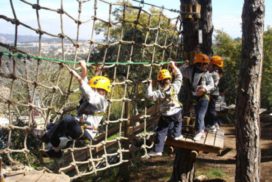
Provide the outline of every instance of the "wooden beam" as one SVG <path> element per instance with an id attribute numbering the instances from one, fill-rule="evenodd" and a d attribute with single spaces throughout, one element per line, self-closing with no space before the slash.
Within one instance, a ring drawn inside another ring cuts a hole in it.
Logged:
<path id="1" fill-rule="evenodd" d="M 206 132 L 206 134 L 204 138 L 198 141 L 194 141 L 194 140 L 187 136 L 182 140 L 175 140 L 171 138 L 168 138 L 166 142 L 167 145 L 170 145 L 177 148 L 187 149 L 205 152 L 218 153 L 223 149 L 224 145 L 224 132 L 221 130 L 217 131 L 219 132 L 213 133 Z"/>

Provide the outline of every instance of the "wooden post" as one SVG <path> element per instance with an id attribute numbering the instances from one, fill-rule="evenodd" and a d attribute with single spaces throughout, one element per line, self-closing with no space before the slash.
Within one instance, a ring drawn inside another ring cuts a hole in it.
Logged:
<path id="1" fill-rule="evenodd" d="M 170 182 L 180 182 L 178 181 L 185 182 L 193 182 L 195 169 L 195 163 L 198 152 L 194 150 L 192 150 L 176 148 L 176 150 L 175 154 L 176 154 L 173 166 L 173 170 Z"/>
<path id="2" fill-rule="evenodd" d="M 211 40 L 213 29 L 211 20 L 212 8 L 211 0 L 206 0 L 202 1 L 198 0 L 180 0 L 181 4 L 181 13 L 183 29 L 183 35 L 184 55 L 183 60 L 190 60 L 191 64 L 195 54 L 201 52 L 208 54 L 212 54 L 211 45 Z M 192 182 L 194 177 L 195 167 L 194 168 L 196 157 L 198 152 L 193 150 L 185 149 L 176 149 L 176 154 L 173 166 L 173 171 L 172 176 L 170 181 L 174 182 L 178 181 L 187 182 Z M 191 92 L 190 85 L 185 80 L 183 89 L 181 94 L 184 94 L 186 99 L 182 100 L 183 101 L 184 109 L 183 113 L 190 116 L 190 109 L 192 102 Z M 192 7 L 194 8 L 189 8 L 189 12 L 186 8 L 187 6 Z M 190 13 L 196 16 L 190 16 L 189 17 Z M 201 16 L 197 16 L 197 15 L 201 14 Z"/>
<path id="3" fill-rule="evenodd" d="M 119 170 L 119 176 L 122 182 L 123 181 L 129 181 L 129 163 L 124 163 L 120 165 Z M 129 131 L 130 123 L 130 119 L 128 119 L 127 122 L 124 123 L 124 137 L 129 137 Z M 126 101 L 125 106 L 124 117 L 129 118 L 130 114 L 129 113 L 129 103 L 127 102 Z M 126 141 L 123 145 L 124 148 L 129 148 L 129 143 L 127 142 Z M 129 158 L 130 156 L 130 154 L 129 153 L 125 153 L 124 158 Z"/>
<path id="4" fill-rule="evenodd" d="M 199 39 L 198 35 L 199 25 L 199 20 L 200 16 L 197 16 L 201 8 L 197 2 L 193 0 L 190 1 L 186 0 L 180 0 L 181 4 L 182 19 L 183 31 L 183 39 L 184 51 L 183 49 L 184 54 L 183 59 L 188 60 L 191 64 L 195 54 L 196 53 L 200 52 Z M 189 149 L 176 148 L 175 154 L 175 158 L 173 166 L 173 170 L 172 175 L 170 181 L 172 182 L 176 182 L 180 181 L 185 182 L 192 182 L 194 178 L 195 167 L 194 166 L 196 158 L 198 153 Z M 183 111 L 184 115 L 190 117 L 190 109 L 192 105 L 192 98 L 190 85 L 188 80 L 184 80 L 183 87 L 180 93 L 181 100 L 184 106 Z M 194 12 L 187 12 L 183 7 L 189 5 L 193 7 L 195 4 L 195 8 Z M 186 13 L 193 13 L 194 16 L 186 16 Z"/>
<path id="5" fill-rule="evenodd" d="M 2 157 L 0 157 L 0 182 L 4 182 L 4 176 L 2 174 Z"/>
<path id="6" fill-rule="evenodd" d="M 212 36 L 213 32 L 212 15 L 212 0 L 202 0 L 200 1 L 199 1 L 201 5 L 201 18 L 199 23 L 199 27 L 202 31 L 202 38 L 203 40 L 201 44 L 200 45 L 200 51 L 208 55 L 212 55 L 213 51 L 212 50 Z"/>
<path id="7" fill-rule="evenodd" d="M 180 5 L 182 21 L 183 30 L 182 33 L 183 37 L 182 41 L 183 49 L 183 60 L 188 60 L 191 65 L 196 53 L 200 52 L 199 39 L 198 35 L 199 27 L 200 16 L 194 16 L 196 15 L 200 13 L 201 12 L 196 12 L 201 10 L 201 8 L 199 4 L 198 4 L 196 0 L 180 0 Z M 183 104 L 183 114 L 189 116 L 190 114 L 190 110 L 192 101 L 191 88 L 190 84 L 188 80 L 184 79 L 183 84 L 183 86 L 179 94 L 180 99 Z M 195 9 L 195 11 L 192 10 Z"/>

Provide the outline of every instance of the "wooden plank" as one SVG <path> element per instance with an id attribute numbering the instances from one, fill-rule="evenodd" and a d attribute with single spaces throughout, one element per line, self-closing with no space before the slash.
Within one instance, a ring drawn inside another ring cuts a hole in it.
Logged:
<path id="1" fill-rule="evenodd" d="M 204 145 L 200 143 L 197 143 L 193 141 L 192 142 L 186 141 L 177 141 L 170 138 L 168 140 L 167 138 L 166 144 L 169 145 L 170 145 L 177 148 L 187 149 L 206 152 L 218 153 L 221 149 L 216 147 L 212 147 L 207 145 Z"/>
<path id="2" fill-rule="evenodd" d="M 58 175 L 53 175 L 50 173 L 43 173 L 43 175 L 36 181 L 39 182 L 47 182 L 49 178 L 51 182 L 60 182 L 60 181 L 66 182 L 67 180 L 71 180 L 67 178 L 68 177 L 67 175 L 66 179 L 63 181 L 64 176 L 60 174 Z"/>
<path id="3" fill-rule="evenodd" d="M 48 182 L 48 180 L 51 181 L 65 182 L 69 182 L 70 180 L 69 176 L 62 174 L 57 174 L 40 171 L 32 171 L 21 174 L 6 177 L 5 180 L 5 182 L 16 182 L 27 181 L 32 182 L 30 181 L 41 182 Z"/>
<path id="4" fill-rule="evenodd" d="M 166 142 L 167 145 L 170 145 L 174 147 L 186 149 L 201 151 L 206 152 L 218 153 L 223 149 L 224 143 L 224 132 L 219 130 L 218 132 L 214 133 L 206 133 L 205 137 L 198 141 L 194 141 L 192 138 L 192 136 L 188 136 L 184 135 L 186 137 L 182 140 L 178 140 L 178 141 L 171 139 L 173 138 L 168 138 Z"/>
<path id="5" fill-rule="evenodd" d="M 49 180 L 53 182 L 54 180 L 55 182 L 56 176 L 55 174 L 54 176 L 47 174 L 49 173 L 45 173 L 41 175 L 39 179 L 37 179 L 37 182 L 46 182 L 46 180 L 51 179 Z"/>
<path id="6" fill-rule="evenodd" d="M 224 132 L 222 130 L 218 130 L 216 133 L 216 135 L 214 143 L 215 146 L 218 146 L 223 149 L 224 145 Z"/>
<path id="7" fill-rule="evenodd" d="M 209 145 L 213 146 L 214 144 L 215 134 L 213 133 L 207 132 L 206 134 L 205 141 L 203 142 L 205 145 Z"/>
<path id="8" fill-rule="evenodd" d="M 23 177 L 25 173 L 24 170 L 19 170 L 17 171 L 12 171 L 4 172 L 5 180 L 6 181 L 8 181 L 10 179 L 16 178 L 17 181 L 21 181 L 20 177 L 21 179 Z M 10 180 L 13 181 L 15 180 Z"/>

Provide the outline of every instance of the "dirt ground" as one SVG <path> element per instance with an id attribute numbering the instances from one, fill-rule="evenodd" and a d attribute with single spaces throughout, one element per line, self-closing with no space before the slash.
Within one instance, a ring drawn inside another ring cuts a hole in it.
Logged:
<path id="1" fill-rule="evenodd" d="M 235 139 L 235 128 L 233 123 L 229 123 L 221 125 L 221 128 L 224 129 L 225 134 L 225 138 L 224 149 L 220 155 L 210 153 L 206 154 L 202 153 L 198 156 L 196 164 L 196 177 L 203 175 L 209 179 L 205 181 L 225 181 L 230 182 L 234 181 L 235 173 L 235 158 L 236 154 Z M 160 181 L 168 181 L 170 178 L 172 170 L 172 166 L 174 158 L 174 154 L 167 154 L 167 148 L 163 157 L 149 159 L 144 161 L 141 161 L 142 165 L 136 167 L 132 175 L 130 175 L 130 181 L 138 181 L 136 182 L 145 181 L 155 182 Z M 272 116 L 268 114 L 262 114 L 261 117 L 261 176 L 261 182 L 272 182 Z"/>

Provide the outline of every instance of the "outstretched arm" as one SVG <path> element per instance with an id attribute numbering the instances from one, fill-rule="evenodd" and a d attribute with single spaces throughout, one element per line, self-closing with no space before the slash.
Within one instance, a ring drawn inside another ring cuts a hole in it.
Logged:
<path id="1" fill-rule="evenodd" d="M 171 61 L 169 67 L 170 65 L 171 70 L 172 68 L 172 72 L 176 77 L 177 73 L 178 75 L 180 71 L 177 66 L 176 66 L 174 61 Z"/>
<path id="2" fill-rule="evenodd" d="M 82 84 L 83 80 L 83 79 L 75 70 L 71 69 L 69 69 L 71 74 L 77 79 L 80 85 Z"/>
<path id="3" fill-rule="evenodd" d="M 148 85 L 146 93 L 146 97 L 153 100 L 154 101 L 155 101 L 163 97 L 161 92 L 158 90 L 153 91 L 152 84 L 152 80 L 148 80 Z"/>
<path id="4" fill-rule="evenodd" d="M 172 70 L 173 75 L 174 73 L 175 78 L 176 79 L 174 79 L 172 84 L 177 94 L 178 92 L 179 94 L 180 89 L 182 85 L 182 75 L 179 69 L 175 64 L 175 62 L 171 61 L 170 66 Z"/>
<path id="5" fill-rule="evenodd" d="M 77 79 L 80 84 L 82 84 L 82 82 L 87 76 L 87 68 L 86 63 L 83 59 L 82 61 L 79 61 L 79 63 L 81 67 L 81 75 L 80 75 L 74 70 L 67 66 L 66 66 L 67 68 L 73 76 Z"/>
<path id="6" fill-rule="evenodd" d="M 85 60 L 81 60 L 80 62 L 79 60 L 79 63 L 81 67 L 81 78 L 84 79 L 87 77 L 87 71 L 88 73 L 87 66 Z"/>

